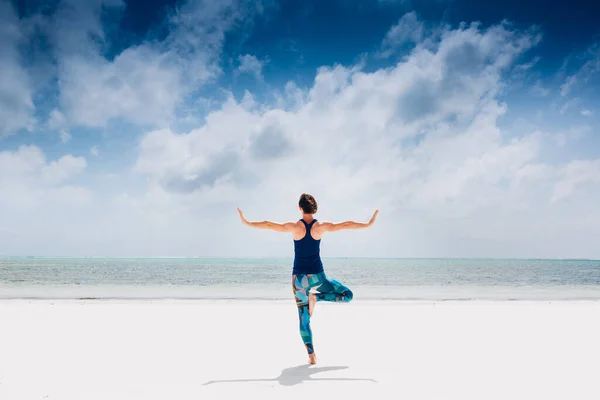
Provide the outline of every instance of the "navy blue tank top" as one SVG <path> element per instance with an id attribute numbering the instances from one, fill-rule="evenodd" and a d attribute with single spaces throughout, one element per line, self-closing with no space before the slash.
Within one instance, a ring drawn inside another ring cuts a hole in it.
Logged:
<path id="1" fill-rule="evenodd" d="M 306 234 L 301 240 L 294 240 L 294 249 L 295 255 L 293 269 L 293 274 L 315 274 L 323 272 L 323 265 L 320 256 L 320 240 L 316 240 L 310 235 L 311 227 L 317 219 L 313 219 L 310 224 L 306 223 L 303 219 L 300 219 L 304 224 L 306 228 Z"/>

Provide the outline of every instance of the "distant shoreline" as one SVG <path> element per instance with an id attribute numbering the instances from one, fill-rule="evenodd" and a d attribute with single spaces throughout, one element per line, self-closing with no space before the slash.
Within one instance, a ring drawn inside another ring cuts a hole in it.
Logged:
<path id="1" fill-rule="evenodd" d="M 155 297 L 80 297 L 24 297 L 4 298 L 0 297 L 0 304 L 13 303 L 19 304 L 24 303 L 31 303 L 48 304 L 52 303 L 69 304 L 93 303 L 106 304 L 110 303 L 145 304 L 156 302 L 167 304 L 173 303 L 200 304 L 223 304 L 258 303 L 286 305 L 295 303 L 289 298 L 276 298 L 272 299 L 260 298 L 215 298 Z M 485 304 L 489 305 L 496 304 L 549 304 L 553 303 L 564 304 L 599 303 L 600 298 L 574 298 L 556 299 L 552 298 L 496 299 L 483 299 L 472 298 L 459 299 L 455 298 L 449 299 L 395 299 L 373 298 L 367 299 L 354 300 L 352 304 L 363 305 L 434 305 Z M 323 304 L 327 307 L 331 307 L 331 304 Z"/>

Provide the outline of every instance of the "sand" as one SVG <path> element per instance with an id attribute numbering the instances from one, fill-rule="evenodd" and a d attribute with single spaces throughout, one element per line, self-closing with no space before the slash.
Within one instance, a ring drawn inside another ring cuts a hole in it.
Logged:
<path id="1" fill-rule="evenodd" d="M 59 399 L 63 400 L 124 399 L 302 399 L 477 399 L 600 399 L 600 302 L 469 302 L 449 303 L 355 302 L 348 304 L 317 304 L 312 324 L 319 364 L 308 368 L 306 354 L 298 332 L 297 315 L 294 302 L 124 301 L 44 301 L 2 300 L 0 304 L 0 400 Z"/>

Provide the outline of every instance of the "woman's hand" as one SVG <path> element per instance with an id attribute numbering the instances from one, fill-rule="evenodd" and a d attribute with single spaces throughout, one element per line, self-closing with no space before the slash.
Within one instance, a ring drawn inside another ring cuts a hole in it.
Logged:
<path id="1" fill-rule="evenodd" d="M 378 214 L 379 210 L 376 210 L 370 220 L 368 224 L 369 224 L 369 227 L 371 224 L 372 226 L 375 221 Z"/>
<path id="2" fill-rule="evenodd" d="M 237 209 L 239 215 L 242 222 L 242 223 L 247 225 L 248 223 L 239 207 Z"/>

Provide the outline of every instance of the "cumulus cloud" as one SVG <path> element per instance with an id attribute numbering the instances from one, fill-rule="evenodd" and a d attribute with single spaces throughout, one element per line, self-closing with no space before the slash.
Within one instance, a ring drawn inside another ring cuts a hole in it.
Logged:
<path id="1" fill-rule="evenodd" d="M 189 193 L 201 188 L 235 182 L 242 184 L 247 176 L 242 149 L 249 136 L 245 130 L 240 131 L 238 135 L 231 135 L 241 125 L 253 126 L 259 122 L 259 118 L 247 112 L 231 100 L 230 105 L 226 104 L 222 110 L 209 115 L 207 125 L 186 135 L 178 135 L 166 129 L 149 133 L 141 142 L 140 149 L 142 156 L 138 158 L 135 168 L 137 172 L 145 173 L 157 180 L 167 189 L 174 191 Z"/>
<path id="2" fill-rule="evenodd" d="M 240 74 L 243 73 L 247 73 L 255 76 L 259 80 L 263 79 L 262 73 L 262 69 L 264 65 L 264 62 L 258 59 L 255 55 L 245 54 L 238 57 L 239 65 L 236 70 L 236 73 Z"/>
<path id="3" fill-rule="evenodd" d="M 596 160 L 577 160 L 573 161 L 564 167 L 559 171 L 560 180 L 555 184 L 552 198 L 552 202 L 560 200 L 572 195 L 578 187 L 586 185 L 593 187 L 596 185 L 600 185 L 600 159 Z"/>
<path id="4" fill-rule="evenodd" d="M 19 47 L 25 40 L 17 15 L 9 2 L 4 0 L 0 0 L 0 47 L 0 104 L 0 138 L 17 132 L 22 129 L 32 130 L 35 123 L 34 113 L 35 109 L 33 101 L 33 91 L 30 79 L 24 67 L 19 51 Z"/>
<path id="5" fill-rule="evenodd" d="M 573 142 L 582 138 L 590 132 L 592 131 L 592 127 L 585 125 L 581 126 L 574 126 L 566 130 L 558 132 L 553 135 L 555 141 L 557 145 L 562 146 L 570 142 Z"/>
<path id="6" fill-rule="evenodd" d="M 41 171 L 42 180 L 51 184 L 55 184 L 60 183 L 84 171 L 87 165 L 85 158 L 81 157 L 75 157 L 71 155 L 65 155 L 59 159 L 50 163 L 50 164 L 44 166 Z"/>
<path id="7" fill-rule="evenodd" d="M 85 201 L 90 197 L 90 192 L 83 188 L 69 185 L 69 180 L 84 172 L 87 166 L 85 158 L 73 156 L 69 154 L 48 163 L 42 150 L 36 146 L 20 146 L 16 151 L 0 151 L 0 188 L 3 194 L 2 198 L 3 210 L 32 206 L 44 206 L 48 199 L 63 199 L 67 201 Z M 70 195 L 74 193 L 78 195 L 74 197 Z"/>
<path id="8" fill-rule="evenodd" d="M 94 240 L 87 232 L 103 218 L 105 210 L 101 202 L 96 204 L 92 191 L 77 181 L 86 175 L 87 163 L 84 157 L 67 154 L 51 161 L 39 146 L 24 145 L 14 150 L 0 151 L 0 220 L 10 234 L 4 235 L 0 252 L 4 255 L 50 255 L 67 256 L 75 254 L 84 255 L 78 252 L 79 245 L 88 240 L 88 246 Z M 104 230 L 100 235 L 110 235 L 109 230 Z"/>
<path id="9" fill-rule="evenodd" d="M 536 254 L 551 254 L 543 246 L 563 240 L 562 234 L 537 239 L 530 236 L 546 225 L 539 210 L 554 213 L 548 218 L 559 226 L 568 225 L 570 212 L 561 205 L 561 200 L 572 198 L 585 183 L 595 185 L 595 160 L 578 167 L 575 161 L 560 168 L 544 163 L 542 149 L 553 144 L 546 136 L 534 130 L 520 137 L 510 137 L 501 130 L 497 122 L 508 107 L 498 100 L 506 75 L 522 55 L 540 40 L 534 33 L 514 31 L 504 24 L 484 29 L 475 24 L 443 32 L 435 46 L 419 46 L 406 58 L 391 68 L 364 73 L 359 66 L 321 67 L 308 91 L 290 85 L 276 106 L 251 107 L 230 98 L 220 110 L 210 113 L 204 126 L 183 135 L 166 130 L 149 133 L 141 142 L 136 171 L 149 177 L 155 190 L 172 199 L 180 196 L 207 204 L 220 202 L 223 208 L 242 205 L 250 218 L 287 219 L 298 194 L 307 191 L 317 195 L 327 219 L 367 218 L 376 206 L 382 209 L 380 229 L 371 239 L 380 242 L 374 248 L 380 254 L 401 254 L 484 255 L 467 243 L 457 246 L 456 238 L 471 239 L 486 231 L 486 254 L 532 254 L 518 244 L 523 240 L 536 243 L 529 250 Z M 364 248 L 348 234 L 352 249 L 337 239 L 330 238 L 330 254 L 363 254 Z M 591 211 L 586 229 L 591 232 L 600 215 L 586 202 L 583 208 Z M 231 233 L 231 237 L 242 237 L 251 243 L 250 234 Z M 572 181 L 584 171 L 587 178 Z"/>
<path id="10" fill-rule="evenodd" d="M 20 22 L 8 1 L 2 0 L 0 6 L 3 38 L 0 49 L 0 63 L 3 72 L 0 77 L 0 134 L 4 135 L 33 127 L 35 108 L 33 101 L 32 76 L 25 69 L 19 55 L 21 48 L 29 42 L 42 38 L 48 44 L 44 47 L 50 58 L 44 69 L 45 80 L 35 83 L 40 90 L 46 86 L 56 85 L 56 108 L 46 117 L 49 128 L 57 132 L 62 142 L 67 142 L 71 137 L 71 127 L 105 127 L 110 120 L 120 120 L 146 126 L 166 126 L 175 118 L 178 108 L 186 101 L 186 96 L 220 75 L 220 56 L 226 32 L 233 27 L 240 29 L 262 10 L 261 2 L 246 0 L 231 0 L 215 2 L 190 0 L 177 5 L 167 18 L 168 35 L 162 40 L 149 39 L 109 56 L 111 47 L 107 33 L 106 19 L 118 19 L 125 9 L 123 0 L 94 0 L 90 2 L 62 0 L 47 8 L 44 13 L 38 13 Z"/>
<path id="11" fill-rule="evenodd" d="M 104 126 L 111 119 L 120 118 L 138 124 L 165 124 L 173 115 L 174 109 L 182 95 L 181 81 L 177 69 L 162 66 L 165 58 L 155 51 L 145 46 L 127 49 L 110 62 L 98 57 L 93 62 L 77 57 L 67 57 L 61 66 L 60 101 L 62 107 L 72 123 L 77 125 L 95 127 Z"/>
<path id="12" fill-rule="evenodd" d="M 3 227 L 16 232 L 26 219 L 45 221 L 35 232 L 36 249 L 60 248 L 64 254 L 94 255 L 290 256 L 290 237 L 246 229 L 240 224 L 234 208 L 240 205 L 249 219 L 293 220 L 299 193 L 312 192 L 320 203 L 319 220 L 368 219 L 376 207 L 381 210 L 377 225 L 367 232 L 345 232 L 329 237 L 322 248 L 324 256 L 442 256 L 525 257 L 600 256 L 594 237 L 600 227 L 598 160 L 571 159 L 565 154 L 559 163 L 550 163 L 549 151 L 558 151 L 579 136 L 566 129 L 558 133 L 530 129 L 517 136 L 504 130 L 499 121 L 511 107 L 500 98 L 516 65 L 540 39 L 534 32 L 518 31 L 506 23 L 486 28 L 474 24 L 444 29 L 433 37 L 423 33 L 408 56 L 389 67 L 366 72 L 362 64 L 324 66 L 318 69 L 313 83 L 308 88 L 289 81 L 273 102 L 258 102 L 248 91 L 240 101 L 231 96 L 217 109 L 207 114 L 201 126 L 183 133 L 158 125 L 140 139 L 133 171 L 119 171 L 103 183 L 112 190 L 92 195 L 74 182 L 86 171 L 85 159 L 70 155 L 48 162 L 41 150 L 31 146 L 0 154 L 0 186 L 9 196 L 1 198 Z M 175 93 L 183 75 L 206 77 L 219 71 L 202 68 L 211 64 L 201 51 L 195 54 L 203 24 L 192 25 L 195 17 L 182 12 L 173 18 L 188 32 L 170 44 L 168 53 L 150 43 L 123 52 L 112 60 L 102 60 L 97 53 L 74 57 L 73 77 L 86 68 L 108 87 L 106 96 L 128 110 L 123 113 L 110 105 L 80 98 L 96 111 L 78 110 L 79 124 L 100 125 L 110 118 L 127 118 L 134 121 L 169 119 L 169 106 L 182 92 L 160 105 L 147 100 L 156 115 L 148 116 L 137 105 L 146 97 L 129 92 L 143 89 L 133 83 L 150 70 L 168 80 L 172 73 Z M 221 34 L 210 30 L 210 42 L 217 50 L 222 42 Z M 61 109 L 67 119 L 78 106 L 74 99 Z M 70 220 L 59 233 L 48 228 Z M 175 68 L 189 51 L 196 55 Z M 7 213 L 28 206 L 28 213 Z M 136 62 L 147 51 L 147 63 Z M 24 248 L 15 240 L 13 248 Z"/>
<path id="13" fill-rule="evenodd" d="M 418 20 L 416 12 L 412 11 L 405 14 L 399 19 L 398 23 L 392 26 L 385 36 L 382 43 L 382 56 L 388 56 L 392 53 L 393 49 L 402 45 L 408 42 L 412 42 L 415 43 L 420 41 L 424 34 L 424 26 L 422 22 Z"/>
<path id="14" fill-rule="evenodd" d="M 294 147 L 289 138 L 287 138 L 284 130 L 280 127 L 276 125 L 272 125 L 262 128 L 259 134 L 255 136 L 254 140 L 250 143 L 249 151 L 250 155 L 255 158 L 261 160 L 267 160 L 285 157 L 290 157 Z"/>
<path id="15" fill-rule="evenodd" d="M 243 13 L 237 2 L 231 1 L 213 3 L 198 1 L 190 1 L 179 7 L 169 20 L 170 33 L 163 42 L 146 42 L 126 49 L 111 60 L 105 59 L 101 51 L 89 52 L 95 47 L 90 35 L 103 37 L 102 26 L 97 23 L 90 24 L 87 33 L 90 38 L 83 48 L 72 45 L 64 46 L 63 55 L 59 58 L 60 92 L 60 104 L 74 124 L 86 126 L 104 126 L 108 120 L 120 118 L 137 124 L 165 126 L 174 116 L 176 108 L 188 93 L 219 74 L 219 57 L 225 32 Z M 78 24 L 75 28 L 68 25 L 59 30 L 59 37 L 70 35 L 75 31 L 85 29 Z M 64 21 L 75 11 L 68 9 L 57 16 L 57 21 Z M 113 1 L 110 5 L 119 8 L 122 3 Z M 108 5 L 99 1 L 95 6 L 99 7 Z"/>
<path id="16" fill-rule="evenodd" d="M 483 165 L 493 165 L 499 157 L 525 162 L 536 152 L 533 138 L 506 144 L 493 123 L 505 110 L 493 100 L 500 86 L 500 74 L 511 60 L 527 48 L 527 41 L 498 27 L 482 33 L 475 26 L 467 29 L 448 32 L 435 53 L 423 49 L 392 69 L 368 73 L 339 66 L 320 70 L 301 107 L 296 110 L 273 109 L 249 110 L 231 100 L 221 110 L 210 115 L 204 127 L 185 135 L 177 135 L 170 132 L 151 133 L 142 142 L 138 170 L 159 177 L 181 171 L 211 169 L 206 155 L 229 150 L 237 153 L 247 171 L 255 171 L 264 181 L 286 168 L 293 167 L 301 160 L 306 160 L 316 170 L 326 170 L 336 165 L 339 173 L 345 169 L 349 179 L 352 173 L 382 162 L 388 166 L 397 162 L 402 173 L 375 174 L 379 179 L 396 181 L 401 176 L 409 177 L 415 167 L 423 168 L 427 164 L 417 159 L 423 151 L 438 162 L 447 157 L 453 164 L 469 156 L 480 157 L 482 150 L 498 151 L 498 155 L 476 165 L 484 172 Z M 416 149 L 410 143 L 426 131 Z M 270 161 L 277 167 L 264 169 L 265 161 Z M 459 55 L 470 55 L 469 59 L 461 61 Z M 457 190 L 456 185 L 448 184 L 452 192 Z M 435 174 L 435 164 L 428 173 Z M 498 47 L 488 46 L 495 40 Z"/>
<path id="17" fill-rule="evenodd" d="M 47 124 L 48 129 L 59 132 L 60 138 L 63 143 L 67 142 L 72 138 L 70 131 L 68 122 L 66 118 L 63 113 L 56 109 L 55 109 L 50 112 L 48 119 Z"/>

